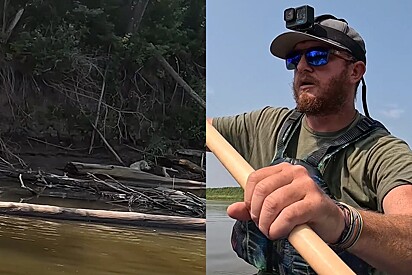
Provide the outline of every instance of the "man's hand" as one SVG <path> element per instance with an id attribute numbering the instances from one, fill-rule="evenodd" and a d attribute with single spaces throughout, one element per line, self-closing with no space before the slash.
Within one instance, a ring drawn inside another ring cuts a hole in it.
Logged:
<path id="1" fill-rule="evenodd" d="M 344 228 L 344 216 L 342 211 L 320 188 L 313 180 L 306 169 L 300 165 L 293 165 L 287 162 L 276 165 L 263 168 L 252 173 L 248 178 L 244 196 L 244 202 L 235 203 L 229 206 L 227 211 L 229 216 L 235 219 L 244 221 L 252 219 L 264 235 L 273 240 L 288 236 L 294 227 L 301 224 L 308 224 L 326 243 L 333 243 L 337 242 Z"/>

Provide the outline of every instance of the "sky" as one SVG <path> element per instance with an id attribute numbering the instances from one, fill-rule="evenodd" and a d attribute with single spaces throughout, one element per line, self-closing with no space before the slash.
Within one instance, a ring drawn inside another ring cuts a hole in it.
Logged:
<path id="1" fill-rule="evenodd" d="M 207 103 L 206 116 L 211 117 L 233 115 L 262 108 L 268 105 L 293 108 L 295 104 L 293 99 L 291 85 L 294 72 L 286 70 L 284 61 L 271 55 L 269 48 L 271 41 L 278 35 L 286 31 L 283 12 L 287 8 L 309 5 L 315 8 L 315 15 L 330 14 L 347 20 L 350 26 L 355 28 L 365 40 L 367 55 L 367 70 L 365 77 L 367 88 L 367 102 L 370 115 L 384 124 L 392 134 L 404 140 L 412 146 L 412 130 L 410 126 L 408 111 L 412 98 L 412 79 L 411 20 L 412 1 L 380 1 L 360 0 L 333 1 L 253 0 L 206 0 L 206 33 Z M 212 154 L 207 153 L 207 187 L 238 186 Z M 361 92 L 359 87 L 357 106 L 362 114 Z"/>

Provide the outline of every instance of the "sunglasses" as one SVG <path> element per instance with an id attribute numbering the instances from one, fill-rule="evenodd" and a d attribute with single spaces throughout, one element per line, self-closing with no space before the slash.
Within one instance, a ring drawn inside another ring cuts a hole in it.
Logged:
<path id="1" fill-rule="evenodd" d="M 310 66 L 322 66 L 328 64 L 329 60 L 329 54 L 333 54 L 345 60 L 353 62 L 357 60 L 353 59 L 349 59 L 345 58 L 341 55 L 339 55 L 340 51 L 337 50 L 318 47 L 314 48 L 310 48 L 306 50 L 302 51 L 296 51 L 289 53 L 286 57 L 286 67 L 288 70 L 292 70 L 296 69 L 299 62 L 304 53 L 306 61 Z"/>

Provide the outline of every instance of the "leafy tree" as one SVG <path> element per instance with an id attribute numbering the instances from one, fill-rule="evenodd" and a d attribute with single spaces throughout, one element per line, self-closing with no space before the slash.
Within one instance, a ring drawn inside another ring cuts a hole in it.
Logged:
<path id="1" fill-rule="evenodd" d="M 0 128 L 11 133 L 21 129 L 29 133 L 40 135 L 52 125 L 60 136 L 85 137 L 90 141 L 95 126 L 108 140 L 154 148 L 158 137 L 162 137 L 162 146 L 177 148 L 187 146 L 202 149 L 205 133 L 204 125 L 205 111 L 162 65 L 157 57 L 165 58 L 178 74 L 201 98 L 205 99 L 205 1 L 173 0 L 93 0 L 71 1 L 33 0 L 2 0 L 2 24 L 0 60 L 1 64 L 0 73 L 1 91 L 0 100 L 3 110 L 0 114 Z M 101 142 L 96 138 L 93 143 Z"/>

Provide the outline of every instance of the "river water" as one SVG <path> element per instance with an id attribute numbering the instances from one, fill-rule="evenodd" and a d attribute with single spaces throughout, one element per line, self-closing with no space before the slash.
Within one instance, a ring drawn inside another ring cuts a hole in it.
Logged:
<path id="1" fill-rule="evenodd" d="M 234 220 L 228 217 L 226 213 L 226 209 L 230 202 L 212 201 L 207 201 L 206 210 L 207 208 L 207 231 L 206 235 L 207 239 L 206 248 L 206 265 L 207 274 L 221 274 L 230 275 L 228 274 L 247 275 L 256 274 L 256 268 L 246 263 L 235 254 L 231 247 L 230 240 L 231 232 Z"/>
<path id="2" fill-rule="evenodd" d="M 204 232 L 184 232 L 122 226 L 116 226 L 56 220 L 49 220 L 0 215 L 0 274 L 161 274 L 205 274 L 206 270 L 205 249 L 206 241 Z M 3 190 L 1 190 L 1 200 L 6 201 Z M 10 201 L 16 201 L 14 197 L 6 196 Z M 29 203 L 37 203 L 37 200 L 30 200 Z"/>

